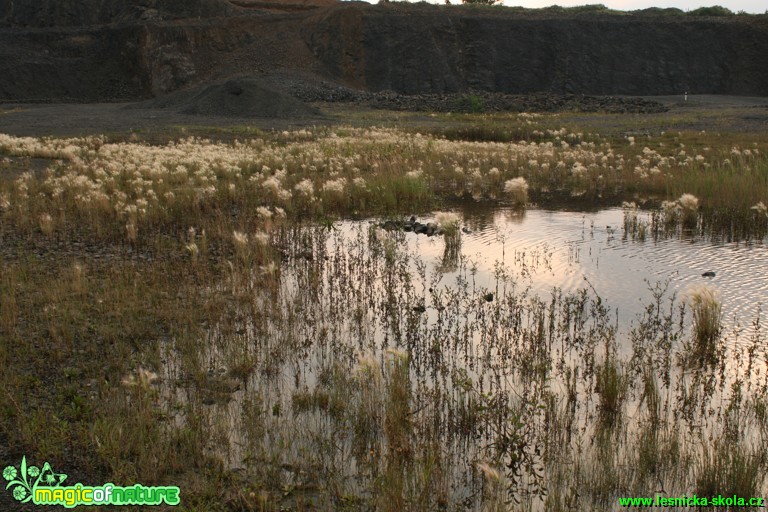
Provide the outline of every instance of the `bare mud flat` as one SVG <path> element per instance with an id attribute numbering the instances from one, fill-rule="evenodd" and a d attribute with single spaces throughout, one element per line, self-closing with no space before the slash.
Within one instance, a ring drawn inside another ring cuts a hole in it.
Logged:
<path id="1" fill-rule="evenodd" d="M 0 132 L 20 136 L 70 136 L 92 134 L 114 134 L 150 130 L 161 130 L 178 126 L 191 126 L 227 127 L 246 125 L 262 128 L 282 129 L 327 123 L 327 119 L 320 115 L 312 117 L 268 118 L 184 114 L 176 111 L 158 108 L 125 108 L 136 107 L 136 103 L 105 103 L 101 104 L 31 104 L 3 105 L 0 109 Z"/>
<path id="2" fill-rule="evenodd" d="M 185 108 L 172 108 L 156 99 L 145 102 L 82 104 L 29 104 L 9 103 L 0 105 L 0 133 L 21 136 L 74 136 L 90 134 L 128 134 L 132 132 L 159 131 L 183 127 L 211 128 L 246 127 L 280 130 L 328 124 L 355 123 L 355 115 L 395 122 L 428 120 L 428 110 L 410 116 L 353 102 L 318 102 L 300 111 L 279 111 L 279 115 L 244 115 L 228 106 L 220 115 L 213 114 L 217 111 L 210 105 L 200 113 L 190 113 L 189 102 L 182 102 Z M 622 127 L 635 119 L 640 126 L 646 120 L 653 120 L 664 129 L 699 130 L 713 129 L 712 117 L 717 119 L 714 127 L 727 130 L 759 132 L 768 130 L 768 98 L 712 95 L 690 95 L 687 101 L 681 96 L 648 96 L 641 99 L 662 104 L 668 112 L 618 114 L 614 113 L 596 114 L 590 113 L 591 118 L 610 128 L 619 120 Z"/>

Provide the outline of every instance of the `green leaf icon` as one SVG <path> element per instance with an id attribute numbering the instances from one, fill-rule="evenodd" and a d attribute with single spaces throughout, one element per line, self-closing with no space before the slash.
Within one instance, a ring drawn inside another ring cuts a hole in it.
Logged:
<path id="1" fill-rule="evenodd" d="M 58 473 L 54 472 L 52 468 L 47 461 L 43 466 L 38 479 L 39 484 L 44 486 L 53 487 L 61 485 L 66 479 L 67 475 L 63 473 Z"/>

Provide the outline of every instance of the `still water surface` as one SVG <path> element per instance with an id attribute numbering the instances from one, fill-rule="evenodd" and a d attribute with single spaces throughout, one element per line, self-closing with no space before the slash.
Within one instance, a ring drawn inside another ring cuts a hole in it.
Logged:
<path id="1" fill-rule="evenodd" d="M 478 269 L 475 278 L 478 286 L 492 289 L 494 285 L 494 268 L 499 261 L 511 270 L 519 285 L 546 299 L 556 286 L 568 293 L 591 285 L 607 305 L 616 311 L 620 330 L 627 330 L 653 297 L 648 287 L 669 282 L 668 296 L 674 293 L 682 299 L 687 290 L 696 285 L 706 285 L 716 288 L 722 300 L 723 324 L 728 333 L 738 326 L 745 330 L 738 341 L 731 336 L 730 343 L 744 342 L 759 311 L 768 304 L 768 246 L 762 241 L 746 243 L 719 243 L 694 236 L 638 241 L 624 236 L 622 208 L 615 208 L 594 212 L 560 211 L 533 209 L 522 213 L 507 209 L 458 213 L 467 232 L 462 233 L 461 256 Z M 442 238 L 406 233 L 408 248 L 426 261 L 431 273 L 442 264 L 445 244 Z M 342 223 L 341 231 L 353 233 L 356 222 Z M 448 286 L 452 281 L 450 271 L 442 281 Z M 702 277 L 704 272 L 715 272 L 715 277 Z M 433 221 L 434 217 L 426 216 L 420 222 Z"/>

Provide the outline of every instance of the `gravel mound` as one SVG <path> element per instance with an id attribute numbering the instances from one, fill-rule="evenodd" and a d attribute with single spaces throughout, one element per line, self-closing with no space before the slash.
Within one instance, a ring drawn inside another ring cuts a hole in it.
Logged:
<path id="1" fill-rule="evenodd" d="M 634 97 L 596 96 L 548 93 L 508 94 L 482 92 L 478 93 L 402 95 L 391 93 L 376 93 L 370 103 L 371 107 L 392 110 L 444 112 L 562 112 L 567 111 L 621 113 L 656 113 L 668 111 L 668 107 L 657 102 Z"/>
<path id="2" fill-rule="evenodd" d="M 275 87 L 285 90 L 295 98 L 308 103 L 346 103 L 387 110 L 433 112 L 562 112 L 567 111 L 621 113 L 658 113 L 667 111 L 669 107 L 657 101 L 637 97 L 595 96 L 576 94 L 564 94 L 544 92 L 521 94 L 512 94 L 489 92 L 476 92 L 433 94 L 402 94 L 392 91 L 369 92 L 355 89 L 311 75 L 275 75 L 265 77 L 266 82 Z"/>
<path id="3" fill-rule="evenodd" d="M 657 113 L 667 111 L 669 107 L 655 100 L 625 96 L 594 96 L 578 94 L 565 94 L 546 92 L 515 94 L 481 91 L 434 94 L 403 94 L 393 91 L 372 92 L 356 89 L 309 74 L 274 74 L 264 77 L 265 83 L 277 89 L 284 90 L 295 98 L 307 103 L 345 103 L 387 110 L 423 112 L 560 112 L 567 111 L 621 113 Z"/>
<path id="4" fill-rule="evenodd" d="M 130 108 L 166 109 L 189 115 L 232 117 L 289 118 L 311 117 L 321 115 L 318 111 L 295 98 L 266 86 L 258 80 L 251 78 L 238 78 L 219 84 L 206 85 L 197 89 L 174 92 L 168 95 L 139 103 Z"/>

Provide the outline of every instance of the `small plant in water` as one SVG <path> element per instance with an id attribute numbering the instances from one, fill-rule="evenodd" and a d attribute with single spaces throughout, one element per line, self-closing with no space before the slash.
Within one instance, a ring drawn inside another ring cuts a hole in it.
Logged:
<path id="1" fill-rule="evenodd" d="M 711 353 L 714 349 L 720 333 L 721 327 L 721 303 L 715 289 L 705 285 L 699 285 L 691 288 L 686 292 L 685 298 L 690 305 L 693 312 L 693 325 L 694 339 L 697 349 L 702 351 L 702 355 Z"/>
<path id="2" fill-rule="evenodd" d="M 598 367 L 596 374 L 596 390 L 600 397 L 600 418 L 604 426 L 612 426 L 616 424 L 620 417 L 623 404 L 627 395 L 629 384 L 629 379 L 621 369 L 614 359 L 609 359 L 602 365 Z"/>
<path id="3" fill-rule="evenodd" d="M 685 193 L 677 200 L 681 208 L 683 226 L 689 228 L 694 228 L 696 225 L 698 213 L 699 201 L 694 195 Z"/>
<path id="4" fill-rule="evenodd" d="M 506 181 L 504 189 L 505 193 L 509 195 L 515 205 L 516 206 L 524 208 L 527 204 L 528 200 L 528 192 L 529 186 L 524 177 L 518 177 Z"/>

